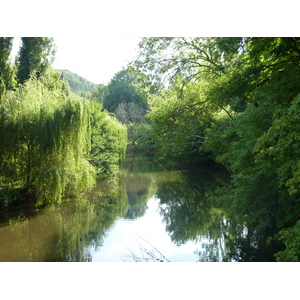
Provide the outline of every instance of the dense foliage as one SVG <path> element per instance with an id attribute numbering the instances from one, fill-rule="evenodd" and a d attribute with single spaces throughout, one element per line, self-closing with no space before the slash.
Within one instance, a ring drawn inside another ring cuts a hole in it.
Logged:
<path id="1" fill-rule="evenodd" d="M 61 74 L 53 70 L 46 59 L 40 59 L 40 55 L 44 51 L 36 51 L 46 42 L 52 42 L 52 39 L 38 38 L 22 38 L 23 43 L 18 56 L 18 80 L 23 83 L 10 89 L 7 81 L 0 100 L 0 133 L 1 137 L 0 154 L 0 187 L 1 205 L 6 206 L 26 200 L 34 200 L 37 205 L 42 205 L 52 203 L 61 203 L 64 196 L 68 193 L 74 194 L 78 190 L 92 187 L 95 183 L 97 176 L 101 176 L 115 174 L 118 168 L 119 161 L 126 148 L 126 128 L 112 116 L 102 110 L 102 106 L 93 101 L 89 101 L 71 92 L 68 84 L 60 78 Z M 28 62 L 27 67 L 23 66 Z"/>
<path id="2" fill-rule="evenodd" d="M 92 95 L 92 98 L 103 104 L 104 109 L 114 114 L 117 119 L 127 127 L 128 131 L 128 141 L 130 151 L 139 149 L 138 141 L 140 132 L 144 132 L 144 129 L 149 123 L 145 116 L 148 108 L 148 103 L 144 96 L 139 79 L 138 81 L 139 74 L 132 69 L 128 68 L 129 69 L 124 69 L 116 73 L 107 86 L 101 84 L 96 87 Z"/>
<path id="3" fill-rule="evenodd" d="M 213 160 L 226 166 L 231 173 L 231 183 L 218 191 L 214 199 L 224 207 L 230 220 L 237 218 L 244 220 L 246 226 L 255 234 L 272 237 L 268 240 L 274 242 L 280 237 L 287 246 L 287 250 L 276 257 L 282 260 L 294 260 L 299 258 L 298 240 L 296 223 L 300 215 L 299 107 L 300 91 L 300 38 L 144 38 L 140 44 L 140 54 L 134 65 L 147 74 L 153 83 L 163 83 L 165 87 L 158 94 L 149 96 L 151 109 L 148 115 L 153 127 L 152 137 L 154 142 L 155 154 L 158 158 L 173 157 L 182 162 L 193 162 L 205 160 Z"/>
<path id="4" fill-rule="evenodd" d="M 137 77 L 128 70 L 121 70 L 120 72 L 116 73 L 107 86 L 107 94 L 103 100 L 104 108 L 111 112 L 115 112 L 119 105 L 123 103 L 125 104 L 132 103 L 136 104 L 138 107 L 146 109 L 147 108 L 147 104 L 141 95 L 136 86 L 137 82 Z"/>
<path id="5" fill-rule="evenodd" d="M 91 142 L 91 148 L 89 156 L 89 160 L 96 169 L 98 176 L 115 175 L 118 170 L 120 161 L 125 155 L 127 144 L 127 128 L 122 124 L 112 115 L 102 111 L 102 105 L 95 101 L 91 101 L 90 106 Z"/>
<path id="6" fill-rule="evenodd" d="M 87 188 L 92 183 L 93 169 L 84 158 L 88 150 L 87 146 L 89 141 L 89 123 L 87 111 L 87 105 L 66 91 L 63 84 L 54 88 L 50 88 L 52 77 L 45 82 L 34 79 L 28 81 L 21 87 L 15 91 L 7 94 L 1 101 L 1 135 L 2 139 L 1 152 L 2 169 L 5 176 L 4 182 L 26 188 L 26 192 L 37 194 L 38 201 L 44 202 L 45 197 L 50 201 L 60 201 L 63 191 L 75 189 L 82 185 Z"/>
<path id="7" fill-rule="evenodd" d="M 38 77 L 42 75 L 47 69 L 53 61 L 56 50 L 53 38 L 45 37 L 22 37 L 20 50 L 17 58 L 18 74 L 18 79 L 19 83 L 23 84 L 27 80 L 28 80 L 33 73 Z"/>
<path id="8" fill-rule="evenodd" d="M 0 97 L 8 90 L 12 89 L 15 84 L 14 75 L 14 67 L 11 62 L 10 59 L 10 53 L 12 49 L 12 46 L 13 38 L 9 37 L 0 37 Z"/>

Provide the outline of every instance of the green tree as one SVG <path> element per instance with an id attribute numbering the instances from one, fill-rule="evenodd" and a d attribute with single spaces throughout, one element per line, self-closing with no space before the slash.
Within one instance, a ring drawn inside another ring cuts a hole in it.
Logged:
<path id="1" fill-rule="evenodd" d="M 18 81 L 22 84 L 29 79 L 32 74 L 35 73 L 37 77 L 40 77 L 51 64 L 53 62 L 56 49 L 53 38 L 45 37 L 21 37 L 21 43 L 20 50 L 17 57 L 16 61 L 18 66 Z"/>
<path id="2" fill-rule="evenodd" d="M 279 252 L 275 254 L 277 261 L 286 262 L 299 262 L 300 260 L 300 250 L 299 252 L 300 246 L 300 221 L 298 220 L 296 224 L 292 227 L 287 229 L 284 229 L 280 231 L 280 241 L 281 239 L 285 243 L 286 247 L 284 250 Z"/>
<path id="3" fill-rule="evenodd" d="M 140 54 L 134 65 L 146 73 L 153 74 L 152 80 L 166 83 L 166 87 L 154 95 L 150 96 L 151 109 L 149 116 L 153 124 L 159 156 L 171 156 L 186 160 L 205 160 L 210 159 L 209 151 L 198 151 L 205 140 L 204 130 L 216 123 L 224 114 L 232 118 L 232 108 L 228 106 L 228 102 L 223 101 L 223 96 L 211 92 L 213 88 L 223 84 L 232 68 L 234 58 L 245 51 L 245 40 L 241 38 L 224 39 L 214 38 L 144 38 L 140 44 Z M 225 55 L 225 49 L 230 49 L 230 55 Z M 223 58 L 228 58 L 229 62 Z"/>
<path id="4" fill-rule="evenodd" d="M 89 104 L 91 119 L 90 118 L 91 126 L 91 150 L 89 156 L 90 163 L 96 168 L 98 176 L 115 175 L 119 168 L 120 161 L 125 155 L 127 144 L 127 128 L 122 124 L 112 115 L 102 111 L 102 104 L 96 101 L 91 101 Z"/>
<path id="5" fill-rule="evenodd" d="M 137 150 L 136 136 L 134 132 L 136 128 L 143 124 L 149 123 L 145 116 L 148 108 L 148 104 L 142 90 L 138 79 L 140 75 L 132 68 L 128 68 L 117 73 L 115 75 L 107 86 L 108 87 L 99 86 L 97 98 L 101 101 L 103 101 L 103 107 L 110 112 L 114 113 L 118 120 L 127 126 L 129 147 L 133 150 Z"/>
<path id="6" fill-rule="evenodd" d="M 135 84 L 137 82 L 136 77 L 127 70 L 123 70 L 117 73 L 116 73 L 107 86 L 108 92 L 107 96 L 103 100 L 103 107 L 110 112 L 114 112 L 121 103 L 128 103 L 132 102 L 136 104 L 141 108 L 146 109 L 147 105 L 145 101 L 139 93 Z"/>
<path id="7" fill-rule="evenodd" d="M 237 53 L 243 52 L 245 47 L 245 38 L 203 38 L 199 37 L 187 38 L 181 37 L 171 38 L 168 37 L 164 38 L 143 38 L 139 45 L 139 54 L 137 60 L 133 63 L 138 69 L 143 71 L 154 81 L 163 82 L 166 86 L 174 81 L 178 75 L 183 78 L 189 81 L 202 80 L 216 74 L 216 76 L 224 74 L 227 68 L 229 68 Z"/>
<path id="8" fill-rule="evenodd" d="M 12 48 L 13 38 L 11 37 L 0 37 L 0 98 L 7 90 L 11 90 L 14 86 L 15 85 L 14 74 L 14 69 L 10 61 L 10 55 Z"/>
<path id="9" fill-rule="evenodd" d="M 94 99 L 101 103 L 103 103 L 105 98 L 107 97 L 108 93 L 108 88 L 107 86 L 103 84 L 98 84 L 100 85 L 95 86 L 92 92 L 92 99 Z"/>
<path id="10" fill-rule="evenodd" d="M 177 77 L 176 82 L 167 89 L 161 91 L 160 95 L 153 95 L 149 97 L 150 111 L 147 116 L 152 122 L 153 129 L 152 138 L 154 141 L 155 152 L 157 157 L 162 159 L 168 157 L 187 163 L 202 160 L 209 160 L 211 157 L 209 153 L 204 151 L 200 152 L 199 150 L 206 138 L 204 134 L 204 130 L 209 127 L 212 119 L 215 119 L 214 111 L 202 95 L 206 87 L 205 82 L 193 83 L 186 82 L 184 79 Z"/>

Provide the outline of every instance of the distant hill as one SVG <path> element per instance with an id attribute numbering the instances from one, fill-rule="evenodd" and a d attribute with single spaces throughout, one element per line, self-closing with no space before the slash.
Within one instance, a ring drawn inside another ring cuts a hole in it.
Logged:
<path id="1" fill-rule="evenodd" d="M 69 83 L 70 87 L 72 91 L 80 96 L 85 98 L 90 99 L 94 89 L 97 85 L 78 75 L 77 74 L 67 70 L 56 70 L 62 74 L 64 80 Z"/>

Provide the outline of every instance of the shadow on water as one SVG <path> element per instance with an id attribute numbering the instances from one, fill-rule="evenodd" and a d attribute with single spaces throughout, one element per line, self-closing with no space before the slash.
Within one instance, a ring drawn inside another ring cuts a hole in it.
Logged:
<path id="1" fill-rule="evenodd" d="M 165 229 L 173 244 L 179 247 L 191 241 L 199 244 L 195 252 L 199 261 L 271 261 L 273 252 L 266 248 L 262 241 L 266 237 L 260 237 L 235 220 L 226 220 L 226 213 L 213 200 L 214 191 L 226 183 L 229 177 L 226 171 L 219 166 L 207 164 L 200 165 L 191 170 L 169 170 L 163 166 L 158 166 L 149 160 L 142 157 L 129 156 L 123 162 L 119 176 L 98 182 L 96 187 L 91 191 L 81 194 L 79 198 L 68 199 L 63 205 L 39 210 L 25 210 L 8 213 L 2 215 L 0 227 L 0 261 L 92 261 L 92 252 L 102 248 L 105 241 L 116 221 L 121 218 L 128 222 L 142 218 L 147 212 L 149 198 L 154 197 L 159 200 L 158 213 L 162 218 Z M 138 253 L 129 249 L 128 254 L 122 258 L 126 261 L 170 261 L 161 251 L 159 246 L 141 236 L 135 239 L 139 246 Z"/>

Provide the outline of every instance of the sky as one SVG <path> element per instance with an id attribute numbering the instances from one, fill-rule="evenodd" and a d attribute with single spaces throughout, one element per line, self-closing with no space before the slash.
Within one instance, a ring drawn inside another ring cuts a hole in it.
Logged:
<path id="1" fill-rule="evenodd" d="M 79 75 L 96 84 L 100 84 L 101 83 L 107 85 L 114 75 L 129 63 L 138 54 L 137 47 L 140 38 L 136 37 L 114 36 L 54 36 L 54 38 L 57 49 L 53 66 L 56 69 L 66 69 Z M 19 37 L 15 37 L 13 55 L 16 55 L 19 45 Z"/>
<path id="2" fill-rule="evenodd" d="M 57 47 L 56 59 L 53 65 L 54 68 L 59 69 L 66 69 L 79 75 L 94 83 L 100 84 L 98 83 L 108 84 L 108 83 L 112 77 L 137 55 L 137 46 L 140 38 L 120 37 L 115 36 L 107 37 L 96 36 L 91 37 L 87 36 L 70 36 L 68 37 L 54 37 Z"/>

